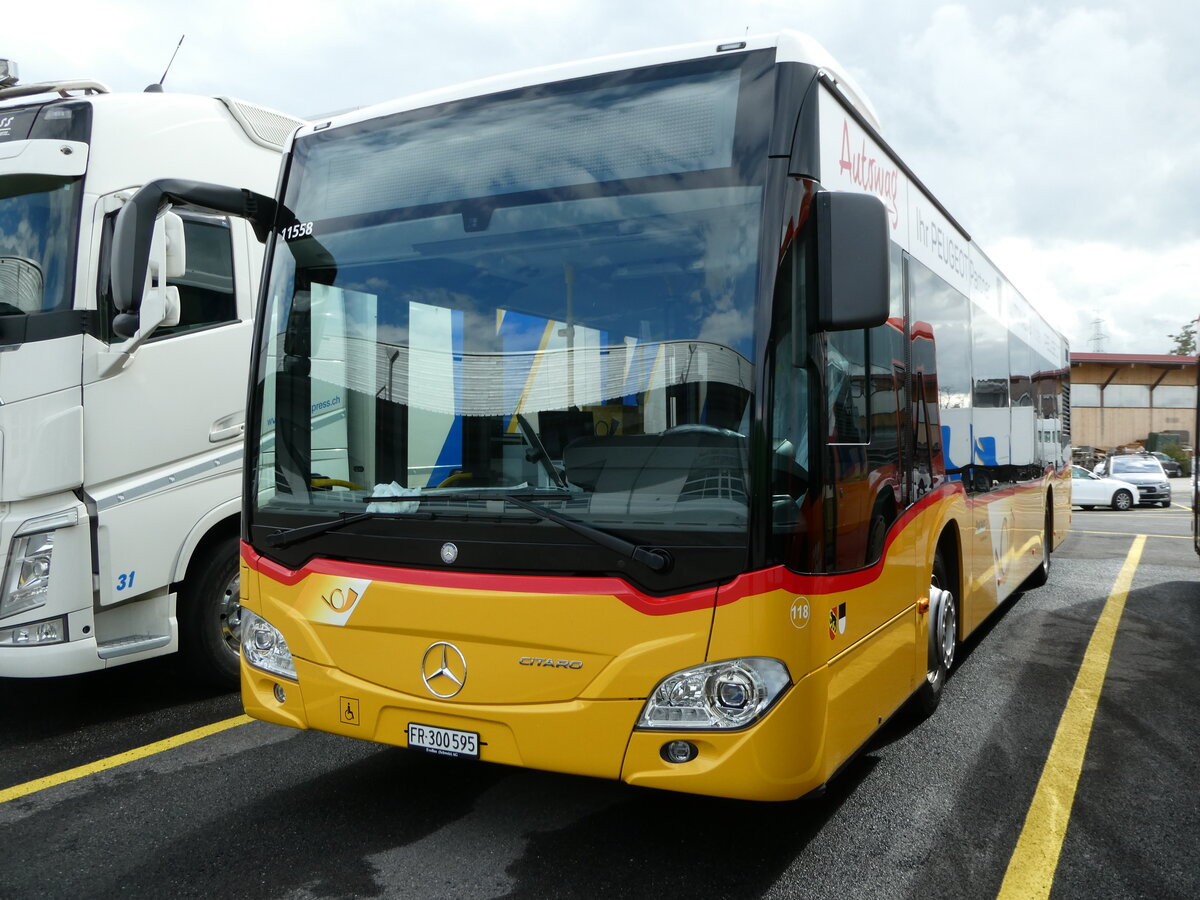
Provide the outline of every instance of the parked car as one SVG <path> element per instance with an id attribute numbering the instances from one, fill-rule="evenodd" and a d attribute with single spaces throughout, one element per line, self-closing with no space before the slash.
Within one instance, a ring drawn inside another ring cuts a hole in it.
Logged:
<path id="1" fill-rule="evenodd" d="M 1097 506 L 1109 506 L 1116 510 L 1127 510 L 1133 507 L 1139 492 L 1137 486 L 1131 483 L 1112 478 L 1102 477 L 1078 465 L 1072 467 L 1072 505 L 1081 507 L 1085 510 L 1090 510 Z"/>
<path id="2" fill-rule="evenodd" d="M 1152 453 L 1142 453 L 1112 456 L 1108 459 L 1104 475 L 1136 485 L 1138 493 L 1137 500 L 1138 504 L 1169 506 L 1171 501 L 1171 487 L 1161 463 Z"/>
<path id="3" fill-rule="evenodd" d="M 1175 460 L 1163 452 L 1155 451 L 1151 453 L 1160 463 L 1165 472 L 1168 477 L 1182 477 L 1183 473 L 1181 465 Z"/>

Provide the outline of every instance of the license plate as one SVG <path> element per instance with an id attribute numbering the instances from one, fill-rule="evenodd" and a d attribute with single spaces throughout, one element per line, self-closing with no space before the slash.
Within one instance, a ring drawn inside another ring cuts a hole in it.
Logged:
<path id="1" fill-rule="evenodd" d="M 428 725 L 409 723 L 407 727 L 408 747 L 444 756 L 475 758 L 479 758 L 479 733 L 463 731 Z"/>

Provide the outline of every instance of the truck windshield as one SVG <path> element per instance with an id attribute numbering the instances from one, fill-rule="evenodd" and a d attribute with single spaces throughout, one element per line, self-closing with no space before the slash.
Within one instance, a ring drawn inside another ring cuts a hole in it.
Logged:
<path id="1" fill-rule="evenodd" d="M 80 179 L 27 175 L 0 176 L 0 315 L 27 314 L 70 307 L 80 202 Z"/>
<path id="2" fill-rule="evenodd" d="M 752 358 L 762 190 L 759 162 L 748 163 L 736 122 L 744 73 L 734 65 L 675 67 L 608 82 L 596 79 L 387 118 L 313 135 L 298 142 L 284 195 L 291 217 L 276 240 L 259 358 L 257 458 L 250 467 L 255 509 L 264 514 L 405 511 L 419 494 L 421 513 L 498 522 L 498 541 L 523 528 L 523 543 L 563 530 L 519 507 L 489 499 L 497 490 L 550 492 L 537 503 L 574 520 L 655 543 L 745 543 L 748 501 L 747 437 L 755 382 Z"/>

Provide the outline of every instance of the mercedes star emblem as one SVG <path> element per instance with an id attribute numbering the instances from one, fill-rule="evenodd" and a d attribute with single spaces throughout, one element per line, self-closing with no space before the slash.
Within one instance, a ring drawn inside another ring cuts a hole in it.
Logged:
<path id="1" fill-rule="evenodd" d="M 458 554 L 458 547 L 453 543 L 448 542 L 443 544 L 440 551 L 440 555 L 443 562 L 449 565 L 456 561 Z"/>
<path id="2" fill-rule="evenodd" d="M 464 687 L 467 675 L 467 668 L 465 658 L 460 650 L 452 644 L 445 642 L 433 643 L 426 651 L 422 661 L 422 679 L 427 689 L 436 696 L 443 699 L 451 698 L 460 692 Z"/>

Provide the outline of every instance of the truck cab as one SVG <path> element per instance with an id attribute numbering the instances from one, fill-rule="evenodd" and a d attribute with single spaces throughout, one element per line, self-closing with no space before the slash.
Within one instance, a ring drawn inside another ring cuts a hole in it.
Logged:
<path id="1" fill-rule="evenodd" d="M 137 188 L 159 178 L 189 178 L 240 184 L 271 194 L 277 182 L 282 146 L 301 121 L 242 101 L 163 93 L 117 93 L 91 80 L 20 85 L 13 64 L 0 60 L 0 545 L 4 558 L 0 600 L 0 678 L 67 675 L 181 651 L 190 670 L 207 681 L 236 685 L 239 617 L 237 547 L 245 392 L 253 316 L 263 247 L 243 219 L 175 208 L 157 224 L 148 284 L 163 301 L 131 318 L 113 306 L 108 258 L 116 215 Z"/>

